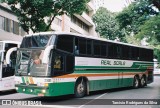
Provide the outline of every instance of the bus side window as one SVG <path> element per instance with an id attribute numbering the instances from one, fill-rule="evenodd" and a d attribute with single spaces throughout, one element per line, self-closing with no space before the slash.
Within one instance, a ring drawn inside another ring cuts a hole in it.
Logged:
<path id="1" fill-rule="evenodd" d="M 135 47 L 132 47 L 131 50 L 131 59 L 134 60 L 139 60 L 139 48 Z"/>
<path id="2" fill-rule="evenodd" d="M 94 56 L 100 56 L 101 54 L 101 42 L 99 41 L 94 41 L 93 47 L 94 49 Z"/>
<path id="3" fill-rule="evenodd" d="M 68 55 L 54 54 L 55 56 L 53 58 L 53 62 L 52 60 L 53 66 L 53 73 L 52 71 L 53 75 L 63 75 L 64 74 L 73 72 L 74 68 L 74 59 L 73 55 Z"/>
<path id="4" fill-rule="evenodd" d="M 63 57 L 59 55 L 56 55 L 54 61 L 54 70 L 63 70 Z"/>
<path id="5" fill-rule="evenodd" d="M 87 44 L 86 39 L 82 38 L 79 38 L 79 53 L 82 55 L 86 55 L 87 53 Z"/>
<path id="6" fill-rule="evenodd" d="M 103 57 L 107 57 L 107 44 L 103 43 L 101 45 L 101 56 Z"/>
<path id="7" fill-rule="evenodd" d="M 75 38 L 75 47 L 74 51 L 76 55 L 79 55 L 79 42 L 78 38 Z"/>
<path id="8" fill-rule="evenodd" d="M 91 40 L 87 40 L 87 54 L 88 56 L 92 54 L 92 41 Z"/>
<path id="9" fill-rule="evenodd" d="M 123 45 L 121 50 L 122 54 L 122 58 L 126 60 L 129 60 L 130 58 L 130 47 L 125 45 Z"/>
<path id="10" fill-rule="evenodd" d="M 72 36 L 66 35 L 60 35 L 59 37 L 58 35 L 57 46 L 56 44 L 57 48 L 57 49 L 71 53 L 73 53 L 73 41 L 74 41 Z"/>

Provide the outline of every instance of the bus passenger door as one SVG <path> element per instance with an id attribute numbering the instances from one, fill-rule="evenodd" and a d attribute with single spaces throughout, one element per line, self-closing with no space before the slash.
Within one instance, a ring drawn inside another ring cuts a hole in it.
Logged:
<path id="1" fill-rule="evenodd" d="M 68 74 L 72 72 L 73 72 L 74 64 L 74 57 L 72 55 L 68 54 L 53 54 L 52 61 L 53 71 L 55 72 L 52 72 L 52 74 L 57 76 L 60 75 Z"/>

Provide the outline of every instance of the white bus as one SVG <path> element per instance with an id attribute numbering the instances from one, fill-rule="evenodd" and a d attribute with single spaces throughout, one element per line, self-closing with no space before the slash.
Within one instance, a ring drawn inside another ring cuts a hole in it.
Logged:
<path id="1" fill-rule="evenodd" d="M 153 49 L 124 43 L 111 41 L 104 39 L 89 37 L 82 35 L 72 33 L 54 32 L 44 32 L 42 33 L 38 33 L 31 35 L 24 36 L 22 43 L 17 50 L 17 57 L 15 73 L 15 82 L 16 90 L 21 93 L 31 94 L 41 96 L 58 96 L 62 95 L 75 94 L 75 97 L 82 97 L 92 91 L 111 89 L 116 88 L 133 86 L 135 88 L 144 87 L 153 82 Z"/>
<path id="2" fill-rule="evenodd" d="M 20 42 L 12 41 L 0 41 L 0 91 L 5 91 L 15 89 L 14 78 L 14 74 L 16 62 L 16 57 L 17 55 L 15 50 L 18 46 L 19 48 Z M 7 56 L 10 56 L 7 58 L 11 59 L 9 60 L 10 64 L 7 64 L 6 59 Z"/>
<path id="3" fill-rule="evenodd" d="M 153 68 L 154 75 L 160 75 L 160 72 L 159 63 L 156 58 L 155 60 L 154 58 L 154 70 Z"/>

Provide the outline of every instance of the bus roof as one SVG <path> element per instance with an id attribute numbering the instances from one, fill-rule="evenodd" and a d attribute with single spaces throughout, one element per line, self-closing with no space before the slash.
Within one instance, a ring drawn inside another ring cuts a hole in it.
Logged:
<path id="1" fill-rule="evenodd" d="M 149 49 L 154 49 L 147 46 L 140 46 L 127 43 L 119 42 L 111 40 L 108 40 L 104 38 L 94 37 L 90 35 L 91 36 L 74 33 L 68 32 L 59 32 L 51 31 L 49 32 L 42 32 L 36 33 L 29 35 L 23 36 L 26 37 L 30 36 L 45 35 L 53 35 L 51 34 L 60 35 L 70 35 L 79 37 L 83 37 L 89 39 L 100 40 L 101 41 L 113 43 L 125 45 L 129 46 L 142 48 Z"/>
<path id="2" fill-rule="evenodd" d="M 0 42 L 7 43 L 12 43 L 17 44 L 21 44 L 21 42 L 17 41 L 4 40 L 0 41 Z"/>

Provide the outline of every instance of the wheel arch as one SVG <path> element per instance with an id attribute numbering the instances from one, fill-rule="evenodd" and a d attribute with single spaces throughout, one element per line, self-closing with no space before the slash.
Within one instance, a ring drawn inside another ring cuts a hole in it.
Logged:
<path id="1" fill-rule="evenodd" d="M 83 79 L 85 81 L 87 88 L 87 95 L 89 95 L 89 81 L 87 77 L 85 76 L 81 76 L 77 78 L 74 86 L 75 89 L 75 86 L 78 81 Z"/>

